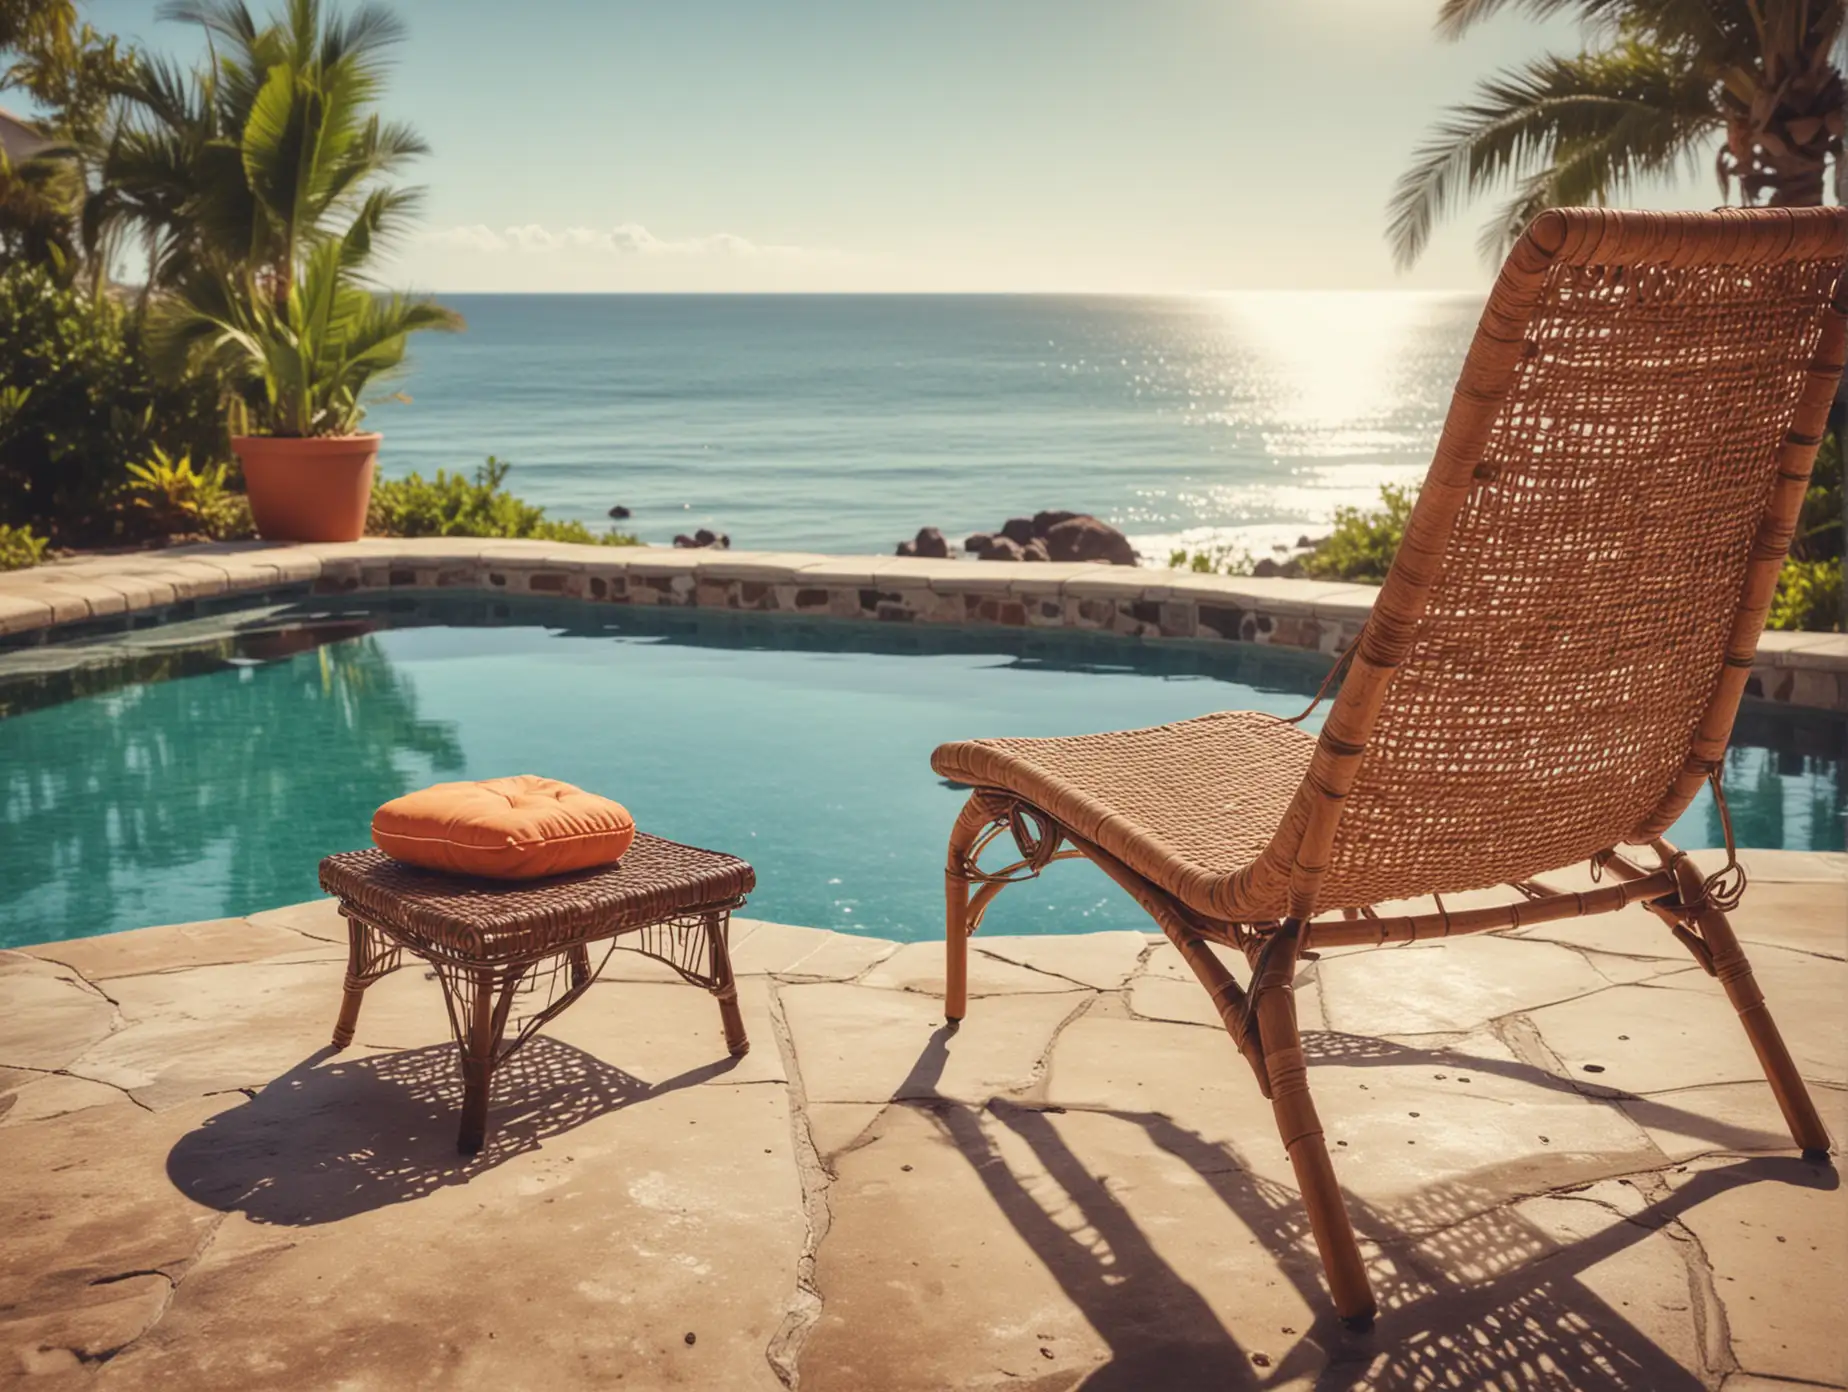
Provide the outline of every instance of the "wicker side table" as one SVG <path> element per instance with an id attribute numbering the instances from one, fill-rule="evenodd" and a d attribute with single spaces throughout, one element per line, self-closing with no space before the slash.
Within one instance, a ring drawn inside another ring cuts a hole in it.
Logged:
<path id="1" fill-rule="evenodd" d="M 349 928 L 350 951 L 344 996 L 332 1040 L 335 1050 L 351 1043 L 366 988 L 401 965 L 406 951 L 429 964 L 441 986 L 465 1081 L 458 1149 L 472 1155 L 484 1145 L 491 1080 L 497 1067 L 535 1032 L 585 992 L 618 946 L 655 958 L 718 998 L 726 1045 L 733 1057 L 749 1049 L 728 954 L 729 915 L 755 886 L 753 869 L 737 858 L 639 834 L 618 866 L 530 882 L 494 881 L 418 869 L 371 849 L 332 855 L 320 863 L 320 884 L 338 898 Z"/>

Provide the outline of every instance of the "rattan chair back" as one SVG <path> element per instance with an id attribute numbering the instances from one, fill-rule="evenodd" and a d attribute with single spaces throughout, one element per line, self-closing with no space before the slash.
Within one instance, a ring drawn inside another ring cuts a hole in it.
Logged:
<path id="1" fill-rule="evenodd" d="M 1662 832 L 1687 806 L 1724 752 L 1841 369 L 1848 209 L 1684 214 L 1567 210 L 1543 214 L 1521 239 L 1494 288 L 1462 372 L 1442 437 L 1398 554 L 1325 722 L 1308 776 L 1262 858 L 1227 886 L 1237 901 L 1288 901 L 1291 915 L 1514 882 Z"/>

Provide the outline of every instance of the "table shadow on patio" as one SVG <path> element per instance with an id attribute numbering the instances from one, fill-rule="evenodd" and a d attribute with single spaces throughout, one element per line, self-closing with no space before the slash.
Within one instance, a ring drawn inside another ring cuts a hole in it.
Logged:
<path id="1" fill-rule="evenodd" d="M 224 1211 L 241 1211 L 253 1222 L 286 1226 L 315 1226 L 420 1198 L 513 1160 L 599 1116 L 722 1076 L 738 1063 L 728 1056 L 653 1084 L 546 1035 L 535 1036 L 495 1070 L 486 1144 L 479 1154 L 464 1157 L 455 1149 L 462 1089 L 453 1043 L 348 1059 L 324 1048 L 181 1138 L 169 1153 L 166 1171 L 175 1188 L 195 1201 Z"/>

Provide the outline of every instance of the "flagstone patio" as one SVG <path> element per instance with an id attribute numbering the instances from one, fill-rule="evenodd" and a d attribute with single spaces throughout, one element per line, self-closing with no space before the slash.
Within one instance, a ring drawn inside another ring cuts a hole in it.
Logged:
<path id="1" fill-rule="evenodd" d="M 416 968 L 371 991 L 354 1048 L 329 1053 L 345 937 L 327 901 L 0 955 L 0 1385 L 151 1388 L 672 1387 L 728 1389 L 1553 1387 L 1751 1390 L 1848 1384 L 1848 1203 L 1834 1169 L 1797 1158 L 1721 990 L 1647 913 L 1387 951 L 1330 953 L 1305 969 L 1298 990 L 1314 1086 L 1383 1308 L 1371 1334 L 1348 1334 L 1333 1318 L 1269 1110 L 1172 948 L 1138 932 L 976 941 L 970 1018 L 954 1032 L 940 1021 L 941 949 L 758 922 L 733 929 L 752 1052 L 727 1060 L 711 1000 L 629 957 L 504 1069 L 483 1154 L 454 1151 L 458 1083 L 438 989 Z M 1848 857 L 1755 852 L 1738 925 L 1786 1035 L 1837 1137 L 1848 1116 Z"/>

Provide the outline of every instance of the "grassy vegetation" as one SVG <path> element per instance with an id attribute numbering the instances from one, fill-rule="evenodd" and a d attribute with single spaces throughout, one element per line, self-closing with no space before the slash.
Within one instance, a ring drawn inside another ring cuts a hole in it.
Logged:
<path id="1" fill-rule="evenodd" d="M 414 473 L 400 480 L 380 480 L 374 487 L 367 531 L 375 534 L 410 537 L 459 536 L 525 538 L 563 542 L 614 545 L 639 545 L 637 537 L 613 531 L 598 533 L 579 521 L 547 519 L 544 509 L 511 496 L 502 485 L 512 465 L 490 456 L 470 480 L 462 474 L 438 470 L 432 481 Z"/>

